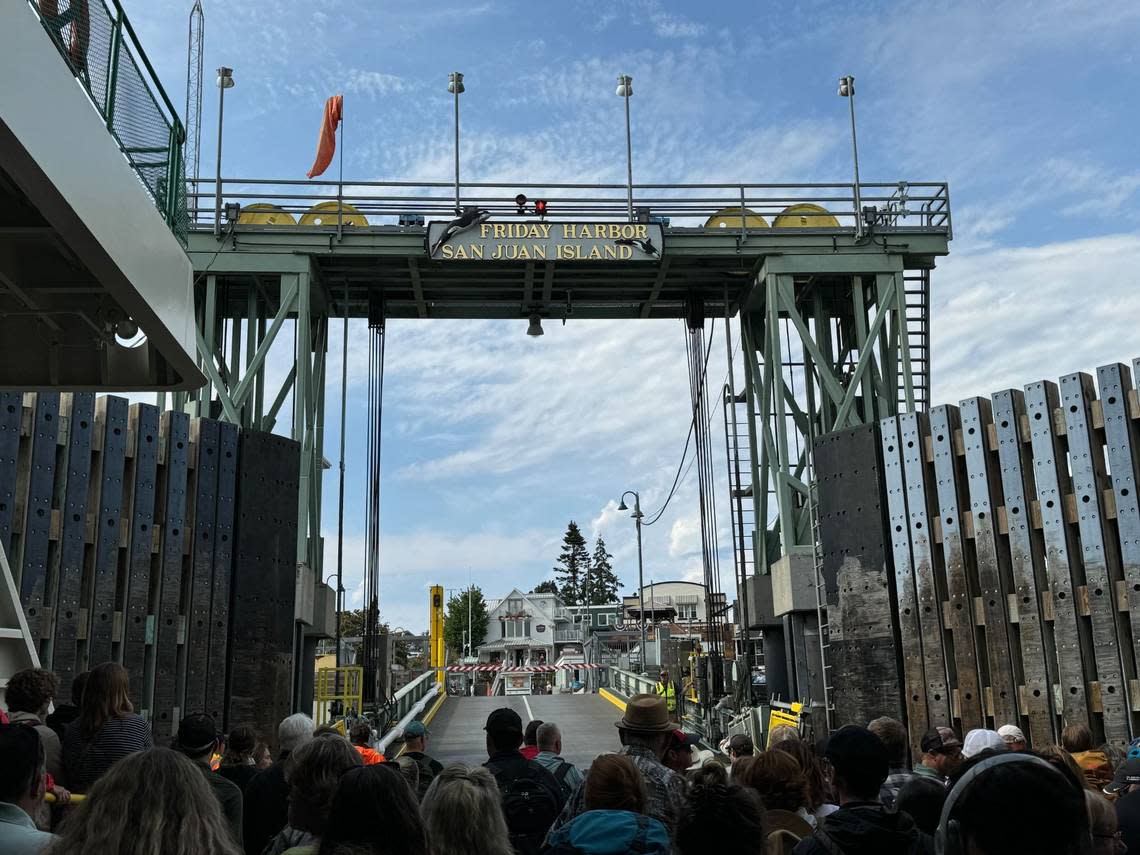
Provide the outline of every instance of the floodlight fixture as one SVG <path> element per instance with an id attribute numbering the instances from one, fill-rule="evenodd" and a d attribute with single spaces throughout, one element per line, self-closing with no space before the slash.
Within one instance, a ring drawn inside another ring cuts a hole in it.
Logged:
<path id="1" fill-rule="evenodd" d="M 217 70 L 217 77 L 216 84 L 219 88 L 224 89 L 232 88 L 235 84 L 233 77 L 233 69 L 226 67 L 219 67 Z"/>
<path id="2" fill-rule="evenodd" d="M 466 90 L 463 81 L 464 75 L 459 72 L 450 72 L 447 90 L 449 93 L 458 94 L 462 93 Z"/>
<path id="3" fill-rule="evenodd" d="M 544 335 L 544 332 L 541 323 L 541 315 L 537 314 L 530 314 L 528 327 L 526 333 L 528 336 L 537 337 Z"/>

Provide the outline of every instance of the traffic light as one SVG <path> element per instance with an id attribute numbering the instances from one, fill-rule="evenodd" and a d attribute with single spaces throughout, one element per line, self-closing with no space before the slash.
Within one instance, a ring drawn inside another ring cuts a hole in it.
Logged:
<path id="1" fill-rule="evenodd" d="M 534 208 L 535 212 L 540 218 L 544 218 L 547 212 L 547 201 L 543 199 L 537 199 L 534 203 Z"/>
<path id="2" fill-rule="evenodd" d="M 518 209 L 518 213 L 520 216 L 524 215 L 527 202 L 528 201 L 526 195 L 520 193 L 515 198 L 515 203 Z"/>

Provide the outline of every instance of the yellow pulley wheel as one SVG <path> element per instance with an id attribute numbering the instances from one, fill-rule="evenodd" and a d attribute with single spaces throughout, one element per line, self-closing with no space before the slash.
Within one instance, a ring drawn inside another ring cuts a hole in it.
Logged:
<path id="1" fill-rule="evenodd" d="M 241 225 L 296 225 L 296 220 L 293 215 L 272 204 L 262 203 L 257 203 L 242 208 L 237 223 Z"/>
<path id="2" fill-rule="evenodd" d="M 773 222 L 773 226 L 777 228 L 838 228 L 840 224 L 836 218 L 821 206 L 809 203 L 802 203 L 789 206 L 780 213 Z"/>
<path id="3" fill-rule="evenodd" d="M 368 227 L 369 223 L 365 216 L 350 204 L 333 201 L 328 201 L 312 206 L 301 218 L 299 224 L 303 226 L 336 226 L 338 222 L 338 205 L 341 211 L 341 217 L 340 222 L 344 225 L 349 225 L 359 227 Z"/>
<path id="4" fill-rule="evenodd" d="M 737 207 L 727 207 L 719 210 L 709 217 L 705 224 L 705 228 L 741 229 L 741 213 L 743 209 L 744 228 L 751 229 L 768 228 L 768 223 L 764 218 L 750 209 Z"/>

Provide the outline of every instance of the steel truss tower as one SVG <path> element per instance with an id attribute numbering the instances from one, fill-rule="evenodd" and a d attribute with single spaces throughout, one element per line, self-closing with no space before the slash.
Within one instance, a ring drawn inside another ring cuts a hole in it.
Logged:
<path id="1" fill-rule="evenodd" d="M 738 580 L 745 580 L 750 628 L 762 630 L 769 693 L 825 705 L 827 629 L 825 613 L 817 599 L 817 544 L 813 526 L 812 441 L 827 432 L 928 406 L 928 292 L 930 259 L 917 259 L 886 252 L 855 256 L 789 255 L 764 259 L 740 316 L 743 383 L 733 376 L 724 395 L 734 546 Z M 904 270 L 904 262 L 923 266 Z"/>

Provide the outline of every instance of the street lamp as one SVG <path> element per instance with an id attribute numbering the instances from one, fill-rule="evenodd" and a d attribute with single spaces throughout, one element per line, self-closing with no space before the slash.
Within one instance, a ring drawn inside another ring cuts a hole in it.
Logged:
<path id="1" fill-rule="evenodd" d="M 631 223 L 634 218 L 632 192 L 632 158 L 630 109 L 629 100 L 633 93 L 632 86 L 632 76 L 623 74 L 618 76 L 618 85 L 615 93 L 624 99 L 626 126 L 627 148 L 627 196 L 628 218 Z"/>
<path id="2" fill-rule="evenodd" d="M 646 654 L 646 633 L 644 599 L 642 538 L 641 530 L 643 514 L 640 510 L 639 495 L 636 491 L 626 491 L 622 496 L 618 508 L 619 512 L 629 510 L 623 499 L 628 495 L 632 495 L 634 499 L 634 511 L 631 516 L 635 520 L 637 539 L 639 575 L 639 604 L 641 623 L 641 661 L 642 671 L 646 672 L 645 666 Z"/>
<path id="3" fill-rule="evenodd" d="M 221 234 L 222 199 L 221 170 L 223 118 L 224 108 L 224 94 L 226 90 L 234 86 L 233 69 L 226 67 L 218 67 L 216 84 L 219 89 L 219 101 L 215 187 L 215 219 L 214 230 L 215 238 L 220 238 Z"/>
<path id="4" fill-rule="evenodd" d="M 448 92 L 454 94 L 454 121 L 455 143 L 454 157 L 455 163 L 455 210 L 457 215 L 461 213 L 460 194 L 460 140 L 459 117 L 459 95 L 465 91 L 463 80 L 463 74 L 459 72 L 449 72 Z"/>
<path id="5" fill-rule="evenodd" d="M 853 154 L 854 176 L 854 198 L 856 237 L 862 237 L 863 232 L 862 213 L 857 145 L 855 111 L 855 97 L 854 76 L 849 75 L 839 78 L 838 95 L 849 99 Z"/>

